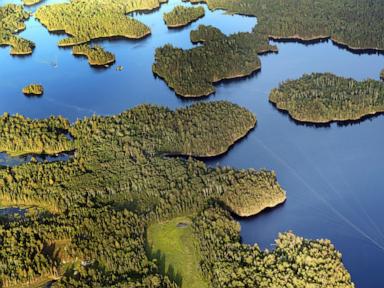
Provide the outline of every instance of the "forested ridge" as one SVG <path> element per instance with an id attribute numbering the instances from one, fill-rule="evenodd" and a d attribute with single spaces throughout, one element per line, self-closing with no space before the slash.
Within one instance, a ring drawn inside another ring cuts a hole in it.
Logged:
<path id="1" fill-rule="evenodd" d="M 206 26 L 200 25 L 198 29 L 191 32 L 191 41 L 195 43 L 200 42 L 204 45 L 187 50 L 180 49 L 169 45 L 156 49 L 155 58 L 155 62 L 153 66 L 153 72 L 163 78 L 170 87 L 174 89 L 177 94 L 186 97 L 197 97 L 206 96 L 215 92 L 214 83 L 224 79 L 244 77 L 261 68 L 261 64 L 258 54 L 272 51 L 276 51 L 276 47 L 268 44 L 267 38 L 258 33 L 238 33 L 228 36 L 224 35 L 221 31 L 211 26 Z"/>
<path id="2" fill-rule="evenodd" d="M 300 79 L 287 81 L 281 84 L 278 88 L 271 91 L 269 98 L 279 109 L 286 110 L 295 119 L 299 121 L 318 123 L 324 123 L 332 121 L 337 121 L 358 120 L 365 116 L 375 114 L 380 112 L 384 112 L 384 85 L 381 81 L 371 80 L 359 81 L 349 78 L 339 77 L 329 73 L 315 73 L 308 75 L 304 75 Z"/>
<path id="3" fill-rule="evenodd" d="M 139 10 L 151 10 L 157 8 L 164 1 L 160 0 L 128 0 L 130 1 L 120 0 L 115 1 L 109 0 L 94 0 L 90 1 L 84 0 L 72 0 L 67 3 L 61 3 L 41 6 L 36 12 L 35 17 L 50 31 L 63 31 L 70 36 L 59 41 L 59 46 L 72 46 L 86 43 L 99 38 L 121 37 L 130 38 L 141 38 L 151 33 L 149 27 L 127 15 L 128 13 Z"/>
<path id="4" fill-rule="evenodd" d="M 210 9 L 224 9 L 231 13 L 248 15 L 257 17 L 258 21 L 257 27 L 261 33 L 277 39 L 290 39 L 311 40 L 325 38 L 330 38 L 334 41 L 340 44 L 345 45 L 352 49 L 365 49 L 384 50 L 384 21 L 382 21 L 382 15 L 384 15 L 384 2 L 380 0 L 342 0 L 338 1 L 326 0 L 315 0 L 311 1 L 305 0 L 188 0 L 193 3 L 207 3 Z"/>
<path id="5" fill-rule="evenodd" d="M 0 46 L 11 46 L 11 51 L 9 52 L 13 55 L 20 55 L 31 54 L 35 45 L 33 42 L 17 36 L 15 34 L 25 29 L 25 25 L 24 22 L 29 19 L 30 15 L 24 10 L 23 6 L 19 5 L 11 4 L 7 4 L 0 7 Z"/>
<path id="6" fill-rule="evenodd" d="M 67 129 L 73 137 L 71 144 L 76 151 L 73 158 L 65 162 L 44 163 L 34 162 L 11 168 L 0 169 L 0 202 L 4 205 L 31 205 L 44 208 L 48 212 L 36 214 L 37 219 L 22 218 L 17 223 L 6 221 L 0 226 L 2 244 L 18 241 L 17 247 L 10 243 L 1 255 L 0 264 L 17 258 L 19 265 L 1 266 L 0 280 L 3 285 L 31 281 L 40 277 L 57 277 L 62 279 L 55 284 L 65 287 L 80 284 L 86 287 L 104 287 L 107 283 L 121 287 L 125 285 L 152 287 L 177 287 L 168 278 L 157 274 L 157 266 L 148 259 L 144 251 L 145 225 L 159 220 L 197 212 L 211 201 L 222 201 L 221 196 L 239 183 L 236 194 L 243 190 L 260 195 L 252 199 L 269 199 L 271 193 L 279 196 L 284 194 L 271 171 L 237 170 L 226 168 L 207 168 L 203 162 L 195 160 L 164 157 L 164 153 L 187 155 L 216 155 L 221 153 L 236 141 L 238 135 L 245 135 L 255 124 L 255 117 L 248 111 L 236 105 L 225 102 L 198 103 L 188 108 L 174 111 L 150 105 L 142 105 L 116 116 L 105 117 L 95 116 L 78 121 L 68 128 L 65 121 L 59 125 L 59 120 L 33 120 L 5 115 L 6 122 L 21 121 L 24 132 L 15 134 L 13 128 L 6 132 L 21 142 L 30 138 L 30 131 L 35 131 L 33 138 L 52 137 L 47 145 L 55 145 L 57 135 L 51 133 L 43 127 L 50 126 Z M 28 259 L 32 250 L 36 257 Z M 60 250 L 54 243 L 62 243 Z M 20 242 L 17 235 L 27 240 Z M 212 146 L 223 147 L 214 151 Z M 262 181 L 267 182 L 261 191 Z M 16 234 L 12 229 L 21 229 Z M 97 213 L 106 213 L 102 217 Z"/>
<path id="7" fill-rule="evenodd" d="M 104 50 L 101 46 L 97 45 L 89 46 L 86 44 L 81 44 L 83 45 L 78 45 L 73 47 L 71 52 L 75 55 L 84 56 L 88 58 L 88 61 L 90 65 L 95 66 L 103 66 L 111 64 L 115 62 L 115 57 L 113 53 Z"/>
<path id="8" fill-rule="evenodd" d="M 176 6 L 171 12 L 167 13 L 165 13 L 163 17 L 165 22 L 167 26 L 171 28 L 174 27 L 180 27 L 185 26 L 194 21 L 205 16 L 205 12 L 203 7 L 192 7 Z"/>

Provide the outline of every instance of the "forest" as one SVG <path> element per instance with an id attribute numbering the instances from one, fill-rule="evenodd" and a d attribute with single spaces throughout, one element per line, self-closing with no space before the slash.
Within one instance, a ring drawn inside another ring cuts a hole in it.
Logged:
<path id="1" fill-rule="evenodd" d="M 258 287 L 263 288 L 280 287 L 305 288 L 312 287 L 353 288 L 354 286 L 348 273 L 342 263 L 340 254 L 328 240 L 309 240 L 296 236 L 291 232 L 281 233 L 275 241 L 275 248 L 271 251 L 267 250 L 261 251 L 257 245 L 240 244 L 240 226 L 227 211 L 216 205 L 212 205 L 201 212 L 193 219 L 193 227 L 195 236 L 198 240 L 202 260 L 201 265 L 204 276 L 210 281 L 212 287 L 234 288 L 243 287 Z"/>
<path id="2" fill-rule="evenodd" d="M 29 19 L 30 15 L 24 10 L 23 6 L 19 5 L 12 4 L 8 4 L 0 7 L 0 46 L 11 46 L 10 55 L 24 55 L 31 54 L 35 45 L 33 42 L 15 35 L 26 28 L 24 22 Z"/>
<path id="3" fill-rule="evenodd" d="M 0 204 L 5 205 L 23 205 L 41 207 L 45 211 L 13 219 L 0 219 L 0 243 L 7 243 L 0 253 L 0 263 L 13 263 L 8 265 L 0 265 L 0 284 L 7 287 L 17 283 L 31 283 L 42 277 L 56 280 L 57 288 L 80 284 L 84 287 L 124 286 L 141 287 L 149 283 L 146 287 L 178 287 L 166 276 L 158 274 L 156 263 L 147 257 L 148 253 L 145 249 L 145 228 L 148 224 L 178 216 L 196 213 L 211 202 L 226 203 L 222 196 L 237 186 L 236 193 L 244 191 L 254 199 L 270 201 L 270 194 L 280 198 L 286 194 L 278 184 L 274 172 L 247 170 L 236 170 L 229 168 L 208 168 L 204 163 L 192 158 L 185 159 L 167 156 L 168 154 L 189 155 L 218 155 L 230 147 L 239 135 L 245 135 L 255 124 L 255 117 L 248 111 L 236 105 L 225 102 L 199 103 L 176 111 L 149 105 L 142 105 L 116 116 L 95 116 L 79 120 L 69 127 L 64 119 L 29 120 L 21 116 L 2 115 L 2 120 L 7 128 L 1 134 L 21 142 L 31 139 L 46 139 L 47 147 L 57 145 L 60 138 L 54 131 L 59 128 L 68 131 L 73 136 L 68 145 L 75 149 L 74 157 L 65 162 L 32 162 L 18 166 L 0 169 Z M 9 123 L 22 123 L 17 129 Z"/>
<path id="4" fill-rule="evenodd" d="M 203 7 L 192 7 L 176 6 L 172 11 L 163 15 L 164 20 L 166 24 L 169 28 L 174 28 L 181 27 L 185 26 L 198 19 L 204 17 L 205 13 L 205 11 Z"/>
<path id="5" fill-rule="evenodd" d="M 68 136 L 69 122 L 61 117 L 52 117 L 42 120 L 34 120 L 28 119 L 20 115 L 11 116 L 7 112 L 0 117 L 0 152 L 5 152 L 11 155 L 40 154 L 54 154 L 73 149 L 73 145 Z"/>
<path id="6" fill-rule="evenodd" d="M 156 50 L 153 68 L 154 73 L 164 79 L 168 86 L 174 89 L 177 94 L 184 97 L 196 97 L 207 96 L 215 92 L 214 83 L 224 79 L 243 77 L 249 75 L 261 68 L 261 64 L 258 54 L 277 51 L 277 47 L 268 45 L 268 38 L 262 36 L 258 33 L 239 33 L 227 36 L 217 29 L 211 26 L 206 26 L 200 25 L 197 30 L 191 31 L 191 41 L 194 43 L 200 42 L 204 45 L 187 50 L 176 48 L 169 44 Z"/>
<path id="7" fill-rule="evenodd" d="M 50 32 L 63 31 L 70 36 L 59 41 L 58 46 L 73 46 L 86 43 L 101 38 L 122 37 L 132 39 L 142 38 L 150 34 L 150 28 L 125 14 L 138 10 L 151 10 L 157 8 L 162 2 L 162 0 L 131 0 L 127 1 L 121 0 L 116 1 L 108 0 L 95 0 L 91 1 L 83 0 L 72 0 L 67 3 L 61 3 L 41 6 L 36 12 L 35 16 Z"/>
<path id="8" fill-rule="evenodd" d="M 22 90 L 23 94 L 27 95 L 34 95 L 39 96 L 43 94 L 44 93 L 44 89 L 42 85 L 38 84 L 32 84 L 25 86 Z"/>
<path id="9" fill-rule="evenodd" d="M 75 55 L 84 56 L 88 58 L 88 61 L 90 65 L 95 66 L 104 66 L 109 65 L 115 62 L 115 57 L 113 53 L 104 50 L 101 46 L 97 45 L 89 46 L 85 44 L 81 44 L 83 45 L 78 45 L 73 47 L 71 52 Z"/>
<path id="10" fill-rule="evenodd" d="M 384 112 L 384 82 L 373 80 L 357 81 L 350 78 L 339 77 L 329 73 L 315 73 L 311 74 L 307 74 L 296 80 L 289 80 L 283 83 L 277 88 L 272 90 L 269 96 L 270 101 L 275 104 L 278 109 L 285 110 L 289 113 L 291 117 L 298 121 L 316 123 L 327 123 L 333 121 L 341 121 L 358 120 L 366 116 L 372 115 L 377 113 Z"/>
<path id="11" fill-rule="evenodd" d="M 189 0 L 189 2 L 196 3 L 207 3 L 211 10 L 222 9 L 226 10 L 230 13 L 247 15 L 257 17 L 258 22 L 257 27 L 261 33 L 275 39 L 310 40 L 329 38 L 336 43 L 348 47 L 353 50 L 384 50 L 384 21 L 381 20 L 384 13 L 384 2 L 380 0 L 342 0 L 338 1 L 326 0 L 315 0 L 311 1 L 305 0 L 195 0 Z"/>

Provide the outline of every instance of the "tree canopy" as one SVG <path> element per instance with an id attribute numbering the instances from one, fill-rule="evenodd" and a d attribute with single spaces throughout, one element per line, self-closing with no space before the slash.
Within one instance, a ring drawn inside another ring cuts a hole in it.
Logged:
<path id="1" fill-rule="evenodd" d="M 229 168 L 209 168 L 199 160 L 169 157 L 168 154 L 211 156 L 221 154 L 241 136 L 246 134 L 255 124 L 255 117 L 248 111 L 236 105 L 225 102 L 199 103 L 176 111 L 149 105 L 142 105 L 116 116 L 95 116 L 78 121 L 71 125 L 63 119 L 30 120 L 20 116 L 2 116 L 4 130 L 1 134 L 13 140 L 7 144 L 20 143 L 29 139 L 46 139 L 47 147 L 54 147 L 62 137 L 58 128 L 69 132 L 73 136 L 67 142 L 75 151 L 73 158 L 63 162 L 32 162 L 18 166 L 0 169 L 0 202 L 4 205 L 25 205 L 41 207 L 44 211 L 13 220 L 0 220 L 0 243 L 6 243 L 0 254 L 0 277 L 1 284 L 7 286 L 17 283 L 33 282 L 42 277 L 59 280 L 55 285 L 62 287 L 74 286 L 97 287 L 130 285 L 134 287 L 173 287 L 177 285 L 166 276 L 158 272 L 157 264 L 147 257 L 145 229 L 150 224 L 177 216 L 196 213 L 212 202 L 223 203 L 223 195 L 235 190 L 239 195 L 244 191 L 256 199 L 286 196 L 278 184 L 274 173 L 266 171 L 236 170 Z M 23 123 L 18 129 L 14 127 L 17 123 Z M 153 283 L 146 286 L 142 283 Z"/>
<path id="2" fill-rule="evenodd" d="M 163 17 L 166 24 L 169 28 L 183 27 L 194 21 L 205 16 L 205 11 L 203 7 L 186 7 L 178 5 L 171 12 L 167 13 L 165 13 Z"/>
<path id="3" fill-rule="evenodd" d="M 276 47 L 268 44 L 267 38 L 258 33 L 239 33 L 228 36 L 224 35 L 220 30 L 211 26 L 206 26 L 200 25 L 198 29 L 191 32 L 191 41 L 195 43 L 200 42 L 204 45 L 187 50 L 180 49 L 169 45 L 156 49 L 155 58 L 155 62 L 153 66 L 153 72 L 163 78 L 170 87 L 174 89 L 177 94 L 186 97 L 196 97 L 207 96 L 214 93 L 215 89 L 213 84 L 221 80 L 233 78 L 244 77 L 261 68 L 261 64 L 258 54 L 272 51 L 276 51 Z"/>
<path id="4" fill-rule="evenodd" d="M 325 123 L 333 121 L 339 121 L 358 120 L 365 116 L 372 115 L 377 113 L 384 112 L 384 85 L 381 81 L 371 80 L 359 81 L 349 78 L 339 77 L 329 73 L 313 73 L 315 74 L 305 75 L 296 80 L 289 80 L 281 84 L 278 88 L 271 91 L 269 98 L 279 109 L 286 110 L 295 120 L 306 122 L 321 123 Z"/>
<path id="5" fill-rule="evenodd" d="M 26 28 L 24 22 L 29 19 L 30 15 L 24 10 L 23 6 L 19 5 L 11 4 L 7 4 L 0 7 L 0 46 L 11 46 L 11 51 L 9 52 L 13 55 L 22 55 L 31 54 L 35 45 L 30 41 L 15 35 Z"/>
<path id="6" fill-rule="evenodd" d="M 198 0 L 188 0 L 193 3 L 207 3 L 210 9 L 224 9 L 231 13 L 243 14 L 257 17 L 259 32 L 275 39 L 288 39 L 311 40 L 327 38 L 331 38 L 335 42 L 356 50 L 365 49 L 384 50 L 384 21 L 381 20 L 384 13 L 384 2 L 380 0 L 342 0 L 338 1 L 326 0 L 315 0 L 311 1 L 305 0 Z"/>

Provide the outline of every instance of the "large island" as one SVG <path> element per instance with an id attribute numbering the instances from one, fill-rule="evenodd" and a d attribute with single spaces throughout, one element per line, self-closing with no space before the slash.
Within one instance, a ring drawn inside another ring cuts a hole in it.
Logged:
<path id="1" fill-rule="evenodd" d="M 41 150 L 39 139 L 44 139 L 44 151 L 52 150 L 56 153 L 70 149 L 76 150 L 73 157 L 66 161 L 49 163 L 36 161 L 11 168 L 0 169 L 0 202 L 1 206 L 18 205 L 33 207 L 24 217 L 7 216 L 0 219 L 0 240 L 2 244 L 0 263 L 1 286 L 5 287 L 50 283 L 57 287 L 181 287 L 189 287 L 190 276 L 188 263 L 195 263 L 196 279 L 208 287 L 238 287 L 239 283 L 248 283 L 253 287 L 284 287 L 288 285 L 319 285 L 323 287 L 353 287 L 350 277 L 341 262 L 341 256 L 327 240 L 305 240 L 290 233 L 279 236 L 276 251 L 261 251 L 258 247 L 240 244 L 239 225 L 232 217 L 227 209 L 244 216 L 254 215 L 263 209 L 285 201 L 285 193 L 277 182 L 275 174 L 269 171 L 239 170 L 218 167 L 210 168 L 198 160 L 169 157 L 170 154 L 183 155 L 212 156 L 225 152 L 231 145 L 255 126 L 255 116 L 243 108 L 226 102 L 212 102 L 198 104 L 174 111 L 156 106 L 142 105 L 115 116 L 95 116 L 69 124 L 65 119 L 54 117 L 43 120 L 32 120 L 19 116 L 4 115 L 0 118 L 3 123 L 1 134 L 10 136 L 0 139 L 3 151 L 21 154 L 20 147 L 12 147 L 11 138 L 31 145 L 24 153 Z M 164 243 L 182 245 L 181 250 L 173 251 Z M 182 269 L 174 263 L 184 263 Z M 165 223 L 166 229 L 158 228 Z M 171 242 L 163 237 L 172 237 Z M 14 130 L 10 127 L 21 127 Z"/>

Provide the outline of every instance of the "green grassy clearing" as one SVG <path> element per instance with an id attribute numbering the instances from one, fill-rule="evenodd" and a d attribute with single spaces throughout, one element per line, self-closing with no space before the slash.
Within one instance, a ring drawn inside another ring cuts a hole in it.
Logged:
<path id="1" fill-rule="evenodd" d="M 196 239 L 194 237 L 191 225 L 191 219 L 187 217 L 178 217 L 169 221 L 160 223 L 154 224 L 149 227 L 147 232 L 149 245 L 154 256 L 159 259 L 160 269 L 164 273 L 176 275 L 176 283 L 178 277 L 177 275 L 181 276 L 182 287 L 187 288 L 201 288 L 208 287 L 208 284 L 203 277 L 199 264 L 200 256 L 195 244 Z M 180 222 L 188 225 L 185 227 L 177 227 Z"/>

